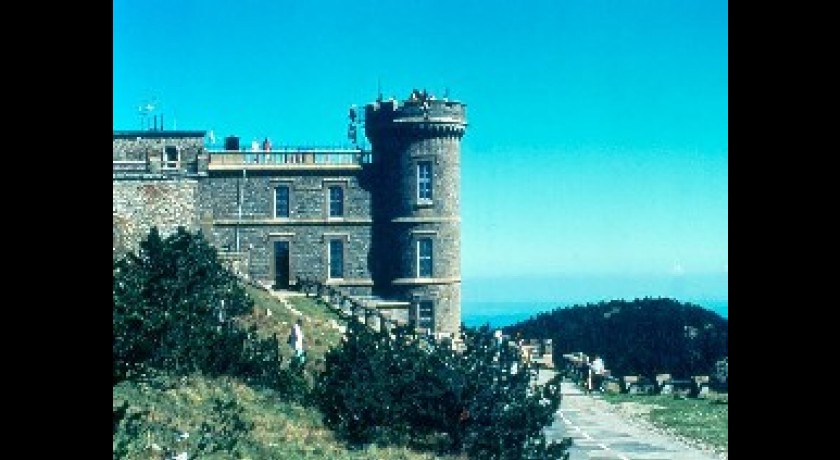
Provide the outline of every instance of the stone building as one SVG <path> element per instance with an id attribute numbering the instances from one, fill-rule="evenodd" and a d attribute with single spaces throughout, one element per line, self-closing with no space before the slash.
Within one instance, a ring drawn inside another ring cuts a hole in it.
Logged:
<path id="1" fill-rule="evenodd" d="M 460 141 L 466 127 L 465 104 L 436 98 L 415 90 L 405 101 L 381 100 L 366 105 L 362 123 L 371 148 L 240 148 L 238 137 L 226 138 L 222 151 L 205 147 L 205 131 L 149 130 L 113 132 L 113 209 L 115 254 L 133 249 L 154 225 L 165 235 L 180 226 L 201 231 L 238 272 L 252 280 L 279 289 L 292 288 L 300 276 L 337 287 L 349 294 L 374 301 L 380 308 L 401 307 L 407 321 L 421 329 L 446 335 L 460 331 Z"/>

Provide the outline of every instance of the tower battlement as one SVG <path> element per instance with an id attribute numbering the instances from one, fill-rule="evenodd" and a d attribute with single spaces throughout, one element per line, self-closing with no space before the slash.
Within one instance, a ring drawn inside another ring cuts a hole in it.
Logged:
<path id="1" fill-rule="evenodd" d="M 425 135 L 436 137 L 454 136 L 462 137 L 467 124 L 465 110 L 466 104 L 446 99 L 437 99 L 433 96 L 414 90 L 407 100 L 399 101 L 392 99 L 384 101 L 377 101 L 366 105 L 365 110 L 366 121 L 365 126 L 367 136 L 373 143 L 384 135 L 391 136 L 397 131 L 414 136 Z"/>

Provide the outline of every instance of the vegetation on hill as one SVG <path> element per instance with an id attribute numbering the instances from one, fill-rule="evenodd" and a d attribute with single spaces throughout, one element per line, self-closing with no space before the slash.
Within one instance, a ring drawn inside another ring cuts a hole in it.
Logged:
<path id="1" fill-rule="evenodd" d="M 324 424 L 322 413 L 307 399 L 284 392 L 247 383 L 240 378 L 222 375 L 216 377 L 195 373 L 180 378 L 164 371 L 156 375 L 122 380 L 113 386 L 114 426 L 113 445 L 114 459 L 148 459 L 173 458 L 180 453 L 188 453 L 188 458 L 225 459 L 236 458 L 269 459 L 279 458 L 292 460 L 303 459 L 378 460 L 383 458 L 409 460 L 456 459 L 448 456 L 439 456 L 400 446 L 382 446 L 372 445 L 351 449 Z M 313 382 L 316 375 L 323 369 L 324 355 L 329 348 L 339 344 L 340 334 L 335 327 L 338 316 L 313 299 L 293 296 L 287 300 L 291 307 L 306 316 L 304 327 L 307 337 L 307 359 L 303 369 L 304 382 Z M 243 289 L 254 305 L 250 312 L 236 318 L 246 328 L 255 326 L 259 337 L 286 337 L 298 315 L 265 290 L 247 284 Z M 290 347 L 281 344 L 279 351 L 282 369 L 288 369 L 292 354 Z"/>
<path id="2" fill-rule="evenodd" d="M 319 379 L 316 393 L 327 424 L 345 439 L 354 444 L 377 442 L 405 444 L 433 449 L 438 452 L 459 454 L 463 452 L 476 459 L 536 459 L 563 458 L 568 442 L 548 444 L 542 428 L 552 423 L 560 402 L 560 385 L 557 379 L 535 389 L 531 385 L 531 375 L 523 364 L 520 350 L 506 341 L 496 341 L 489 329 L 467 330 L 464 350 L 455 352 L 448 344 L 435 344 L 400 327 L 391 334 L 373 331 L 357 323 L 352 323 L 344 345 L 329 351 L 326 358 L 326 369 Z"/>
<path id="3" fill-rule="evenodd" d="M 250 383 L 286 390 L 295 379 L 288 369 L 282 369 L 277 336 L 259 337 L 255 326 L 247 327 L 237 319 L 253 309 L 253 301 L 233 274 L 222 266 L 215 251 L 200 234 L 192 234 L 181 228 L 164 240 L 154 227 L 136 252 L 113 261 L 113 383 L 131 379 L 142 379 L 162 373 L 178 376 L 200 373 L 212 376 L 227 375 L 239 377 Z"/>
<path id="4" fill-rule="evenodd" d="M 520 334 L 525 338 L 552 338 L 555 361 L 560 362 L 562 354 L 580 352 L 590 355 L 599 354 L 605 361 L 607 367 L 613 376 L 640 375 L 652 378 L 657 374 L 667 373 L 676 378 L 685 378 L 695 375 L 715 375 L 719 361 L 728 356 L 728 320 L 713 312 L 696 305 L 683 303 L 667 298 L 644 298 L 631 301 L 619 300 L 558 308 L 549 312 L 540 313 L 522 322 L 503 328 L 507 334 Z"/>
<path id="5" fill-rule="evenodd" d="M 213 248 L 201 236 L 182 229 L 163 239 L 154 228 L 137 252 L 114 259 L 113 310 L 113 454 L 115 459 L 332 458 L 337 459 L 522 458 L 533 452 L 535 458 L 564 458 L 566 443 L 546 446 L 541 433 L 560 401 L 557 386 L 530 391 L 521 366 L 515 374 L 510 367 L 519 357 L 514 348 L 493 345 L 488 329 L 469 333 L 466 351 L 460 354 L 398 331 L 394 336 L 375 333 L 357 323 L 345 324 L 351 332 L 343 337 L 338 330 L 339 317 L 314 299 L 294 296 L 283 303 L 266 291 L 243 284 L 221 264 Z M 299 314 L 303 314 L 307 353 L 304 365 L 293 359 L 284 339 Z M 363 423 L 345 423 L 360 415 Z"/>

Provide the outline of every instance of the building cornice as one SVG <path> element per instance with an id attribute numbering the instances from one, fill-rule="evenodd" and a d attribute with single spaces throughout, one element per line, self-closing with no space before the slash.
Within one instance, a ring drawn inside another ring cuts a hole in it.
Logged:
<path id="1" fill-rule="evenodd" d="M 395 218 L 390 221 L 393 223 L 438 223 L 453 222 L 457 223 L 460 222 L 460 218 L 455 216 L 450 216 L 448 217 L 401 217 Z"/>
<path id="2" fill-rule="evenodd" d="M 328 219 L 322 218 L 320 219 L 244 219 L 240 220 L 236 219 L 213 219 L 212 224 L 218 226 L 291 226 L 318 225 L 329 226 L 356 225 L 372 225 L 372 219 L 366 218 Z"/>

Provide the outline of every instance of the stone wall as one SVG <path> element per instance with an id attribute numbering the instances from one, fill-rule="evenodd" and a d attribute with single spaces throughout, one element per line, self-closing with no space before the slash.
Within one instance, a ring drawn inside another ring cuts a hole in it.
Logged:
<path id="1" fill-rule="evenodd" d="M 198 172 L 199 158 L 204 152 L 204 139 L 202 133 L 188 133 L 192 137 L 184 137 L 184 133 L 174 132 L 156 132 L 152 133 L 138 133 L 149 137 L 140 137 L 127 135 L 113 136 L 113 161 L 145 161 L 149 163 L 153 171 L 159 170 L 163 159 L 164 147 L 173 146 L 177 148 L 179 153 L 179 169 L 186 172 L 194 173 Z"/>
<path id="2" fill-rule="evenodd" d="M 341 286 L 347 293 L 370 294 L 372 285 L 370 270 L 370 248 L 372 237 L 371 194 L 366 185 L 364 169 L 353 170 L 315 171 L 301 170 L 279 171 L 237 171 L 213 172 L 210 177 L 201 180 L 198 204 L 202 227 L 216 246 L 226 251 L 248 252 L 248 273 L 253 279 L 273 284 L 275 279 L 274 241 L 285 241 L 289 242 L 289 255 L 290 281 L 302 276 Z M 332 237 L 345 240 L 344 280 L 327 280 L 328 242 Z M 328 217 L 328 189 L 329 185 L 341 185 L 344 190 L 344 215 L 341 219 Z M 278 185 L 289 186 L 289 218 L 275 217 L 275 190 Z"/>
<path id="3" fill-rule="evenodd" d="M 345 199 L 344 220 L 371 220 L 371 193 L 362 177 L 364 172 L 360 169 L 347 171 L 314 171 L 302 170 L 278 171 L 225 171 L 213 172 L 210 177 L 202 180 L 201 189 L 202 202 L 200 208 L 202 213 L 212 215 L 216 220 L 237 219 L 240 213 L 239 204 L 240 194 L 242 198 L 241 214 L 243 219 L 252 220 L 276 220 L 280 223 L 286 223 L 274 218 L 275 189 L 279 185 L 290 186 L 290 209 L 289 222 L 304 220 L 323 220 L 328 218 L 327 210 L 328 188 L 331 184 L 343 186 Z"/>
<path id="4" fill-rule="evenodd" d="M 409 317 L 412 318 L 420 301 L 429 300 L 434 301 L 434 311 L 435 333 L 459 335 L 461 321 L 461 282 L 456 283 L 407 285 L 403 287 L 404 291 L 403 298 L 411 303 L 409 310 Z"/>
<path id="5" fill-rule="evenodd" d="M 432 278 L 453 278 L 460 279 L 460 226 L 455 222 L 432 222 L 434 223 L 395 224 L 399 230 L 396 246 L 404 249 L 391 255 L 399 264 L 399 278 L 414 278 L 418 276 L 417 268 L 418 248 L 417 239 L 422 238 L 430 238 L 432 242 Z"/>
<path id="6" fill-rule="evenodd" d="M 370 294 L 372 285 L 370 276 L 369 259 L 371 235 L 369 225 L 243 225 L 239 227 L 240 252 L 247 254 L 248 264 L 248 275 L 255 280 L 273 284 L 275 279 L 274 255 L 274 241 L 288 241 L 290 254 L 290 278 L 292 282 L 299 276 L 314 279 L 341 287 L 347 292 L 354 293 Z M 345 241 L 344 262 L 344 280 L 327 280 L 328 244 L 329 238 L 340 238 Z M 236 225 L 221 225 L 214 227 L 213 234 L 220 248 L 235 251 Z"/>
<path id="7" fill-rule="evenodd" d="M 152 227 L 157 226 L 163 237 L 173 233 L 180 225 L 191 231 L 197 230 L 199 221 L 196 207 L 198 184 L 196 180 L 185 179 L 140 180 L 124 179 L 113 181 L 114 253 L 119 254 L 137 249 L 139 242 L 145 239 Z"/>
<path id="8" fill-rule="evenodd" d="M 400 156 L 400 161 L 394 174 L 401 179 L 399 189 L 394 191 L 398 193 L 398 202 L 400 207 L 396 214 L 400 216 L 427 217 L 460 217 L 460 139 L 450 137 L 442 138 L 429 138 L 410 143 L 406 148 L 406 152 Z M 429 161 L 432 165 L 433 201 L 429 204 L 418 203 L 417 176 L 417 164 L 422 161 Z"/>

